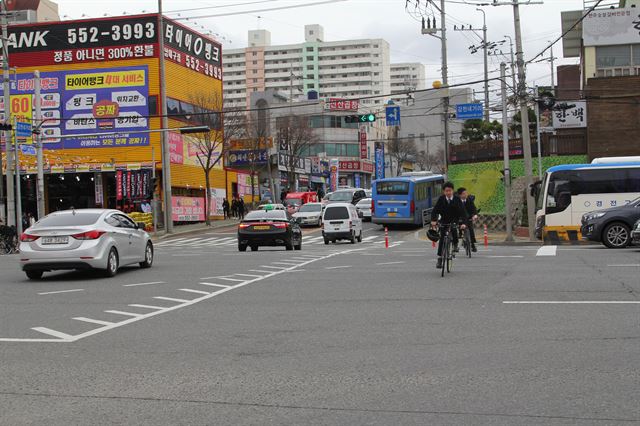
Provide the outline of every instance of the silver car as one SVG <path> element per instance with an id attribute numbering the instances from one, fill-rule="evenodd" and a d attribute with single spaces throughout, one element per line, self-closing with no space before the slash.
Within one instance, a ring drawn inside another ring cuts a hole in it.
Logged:
<path id="1" fill-rule="evenodd" d="M 323 207 L 322 203 L 314 203 L 316 202 L 304 204 L 294 215 L 293 213 L 293 218 L 296 219 L 301 226 L 309 225 L 316 226 L 321 226 L 322 222 L 322 213 Z"/>
<path id="2" fill-rule="evenodd" d="M 40 279 L 44 272 L 58 270 L 73 270 L 96 269 L 103 270 L 106 276 L 111 277 L 116 275 L 120 267 L 138 263 L 143 268 L 150 268 L 153 262 L 154 250 L 149 234 L 145 232 L 143 223 L 137 224 L 127 215 L 117 210 L 93 209 L 79 209 L 51 213 L 43 218 L 23 233 L 20 238 L 20 266 L 29 279 Z"/>
<path id="3" fill-rule="evenodd" d="M 356 209 L 363 214 L 363 219 L 369 221 L 371 221 L 372 213 L 372 199 L 370 198 L 365 198 L 361 200 L 356 204 Z"/>

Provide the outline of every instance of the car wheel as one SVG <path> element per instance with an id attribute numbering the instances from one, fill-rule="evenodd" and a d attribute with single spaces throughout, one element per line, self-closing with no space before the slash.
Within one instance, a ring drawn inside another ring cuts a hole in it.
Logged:
<path id="1" fill-rule="evenodd" d="M 107 267 L 104 273 L 106 277 L 113 277 L 117 274 L 119 267 L 119 258 L 117 250 L 113 246 L 108 254 L 107 263 Z"/>
<path id="2" fill-rule="evenodd" d="M 302 248 L 302 239 L 300 239 L 300 242 L 296 245 L 294 245 L 294 249 L 298 251 L 300 251 Z"/>
<path id="3" fill-rule="evenodd" d="M 630 229 L 626 224 L 618 222 L 610 224 L 606 226 L 603 232 L 602 240 L 605 246 L 609 248 L 623 248 L 629 245 L 630 239 Z"/>
<path id="4" fill-rule="evenodd" d="M 145 250 L 145 260 L 139 264 L 141 268 L 151 268 L 154 258 L 154 251 L 153 246 L 151 242 L 148 242 L 146 247 Z"/>
<path id="5" fill-rule="evenodd" d="M 355 232 L 352 231 L 350 240 L 351 244 L 355 244 L 356 243 L 356 239 Z"/>
<path id="6" fill-rule="evenodd" d="M 238 243 L 238 248 L 240 252 L 246 252 L 247 248 L 247 245 L 239 244 Z"/>
<path id="7" fill-rule="evenodd" d="M 258 246 L 252 245 L 251 247 L 251 251 L 256 252 L 254 251 L 258 251 Z"/>
<path id="8" fill-rule="evenodd" d="M 357 239 L 358 242 L 362 242 L 362 230 L 361 230 Z"/>
<path id="9" fill-rule="evenodd" d="M 286 245 L 286 250 L 288 251 L 292 251 L 294 248 L 293 244 L 291 243 L 293 242 L 287 242 Z"/>
<path id="10" fill-rule="evenodd" d="M 328 245 L 330 241 L 329 240 L 328 238 L 324 237 L 324 244 L 327 245 Z"/>
<path id="11" fill-rule="evenodd" d="M 37 280 L 41 279 L 43 275 L 43 271 L 35 270 L 25 271 L 27 277 L 31 280 Z"/>

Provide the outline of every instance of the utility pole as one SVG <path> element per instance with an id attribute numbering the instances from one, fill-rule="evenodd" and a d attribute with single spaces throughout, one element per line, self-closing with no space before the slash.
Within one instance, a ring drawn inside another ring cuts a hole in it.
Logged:
<path id="1" fill-rule="evenodd" d="M 541 140 L 540 117 L 540 111 L 538 99 L 539 95 L 539 89 L 536 85 L 535 90 L 535 104 L 534 106 L 536 118 L 536 126 L 537 146 L 538 168 L 538 175 L 539 179 L 542 179 L 542 163 Z"/>
<path id="2" fill-rule="evenodd" d="M 555 95 L 555 79 L 554 60 L 555 60 L 553 52 L 553 44 L 551 44 L 550 50 L 550 54 L 551 74 L 551 93 Z"/>
<path id="3" fill-rule="evenodd" d="M 448 169 L 449 157 L 449 108 L 450 100 L 448 82 L 447 38 L 446 37 L 446 23 L 445 0 L 441 0 L 440 11 L 441 27 L 437 28 L 435 16 L 432 27 L 430 19 L 427 26 L 423 17 L 422 23 L 422 35 L 429 35 L 441 39 L 442 71 L 442 89 L 444 90 L 442 103 L 443 105 L 443 128 L 444 150 L 444 165 L 445 173 Z M 438 31 L 442 34 L 437 35 Z"/>
<path id="4" fill-rule="evenodd" d="M 530 190 L 533 180 L 531 138 L 529 126 L 528 103 L 528 99 L 526 80 L 526 74 L 523 50 L 519 4 L 519 0 L 513 0 L 513 8 L 515 32 L 518 75 L 518 94 L 520 107 L 522 130 L 522 136 L 525 172 L 527 188 L 526 192 L 527 206 L 527 213 L 529 236 L 530 240 L 535 241 L 535 202 Z"/>
<path id="5" fill-rule="evenodd" d="M 16 202 L 16 226 L 18 235 L 21 235 L 23 231 L 22 210 L 21 182 L 20 161 L 20 155 L 19 157 L 20 147 L 15 130 L 17 126 L 16 125 L 16 116 L 13 116 L 13 133 L 15 154 L 15 158 L 14 162 L 15 166 L 15 180 L 16 196 L 15 194 Z"/>
<path id="6" fill-rule="evenodd" d="M 512 37 L 508 35 L 503 36 L 508 39 L 510 44 L 510 63 L 512 82 L 512 87 L 515 95 L 517 93 L 516 70 L 516 63 L 514 53 L 514 45 Z"/>
<path id="7" fill-rule="evenodd" d="M 8 124 L 12 123 L 11 117 L 10 100 L 9 56 L 8 47 L 6 41 L 8 37 L 8 19 L 5 1 L 1 2 L 0 20 L 0 24 L 2 28 L 3 66 L 3 82 L 5 123 Z M 13 162 L 13 153 L 11 149 L 11 145 L 12 135 L 10 130 L 5 130 L 4 135 L 6 155 L 6 190 L 7 216 L 6 225 L 11 226 L 16 225 Z"/>
<path id="8" fill-rule="evenodd" d="M 489 100 L 489 85 L 488 81 L 489 77 L 488 62 L 488 46 L 487 35 L 486 14 L 483 9 L 477 8 L 476 10 L 483 12 L 483 41 L 484 63 L 484 86 L 485 108 L 484 113 L 485 117 L 485 121 L 488 123 L 490 121 Z"/>
<path id="9" fill-rule="evenodd" d="M 508 106 L 507 95 L 506 72 L 506 64 L 501 62 L 501 83 L 503 134 L 504 185 L 505 195 L 506 230 L 507 234 L 506 241 L 510 242 L 514 240 L 513 235 L 511 194 L 511 183 L 509 139 L 508 120 Z"/>
<path id="10" fill-rule="evenodd" d="M 35 115 L 33 123 L 39 129 L 33 135 L 34 141 L 36 145 L 37 153 L 37 166 L 36 189 L 37 213 L 37 219 L 39 220 L 45 216 L 44 184 L 43 161 L 43 148 L 41 134 L 40 130 L 43 123 L 41 109 L 41 82 L 40 73 L 37 69 L 34 73 L 34 103 Z"/>
<path id="11" fill-rule="evenodd" d="M 171 171 L 170 167 L 171 163 L 167 132 L 161 132 L 162 164 L 162 170 L 164 211 L 165 233 L 173 233 L 172 196 Z M 162 124 L 162 128 L 166 129 L 169 127 L 167 113 L 166 76 L 165 66 L 164 41 L 165 36 L 164 31 L 162 11 L 162 0 L 158 0 L 158 21 L 159 47 L 160 85 Z"/>

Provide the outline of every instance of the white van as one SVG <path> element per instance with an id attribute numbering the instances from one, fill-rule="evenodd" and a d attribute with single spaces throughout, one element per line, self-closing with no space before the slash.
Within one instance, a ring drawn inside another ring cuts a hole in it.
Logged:
<path id="1" fill-rule="evenodd" d="M 327 205 L 323 212 L 322 225 L 322 232 L 325 244 L 339 240 L 349 240 L 353 245 L 357 241 L 362 242 L 362 216 L 353 204 L 349 203 L 335 203 Z"/>

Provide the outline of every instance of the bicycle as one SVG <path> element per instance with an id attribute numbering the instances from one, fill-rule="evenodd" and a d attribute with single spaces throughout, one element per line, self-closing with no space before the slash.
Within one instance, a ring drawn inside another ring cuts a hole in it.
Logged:
<path id="1" fill-rule="evenodd" d="M 453 250 L 453 240 L 451 234 L 452 229 L 457 229 L 457 225 L 453 224 L 443 224 L 441 225 L 445 230 L 442 245 L 442 254 L 443 258 L 441 272 L 441 276 L 444 277 L 445 273 L 445 268 L 447 273 L 450 273 L 453 268 L 453 261 L 455 257 L 455 254 Z"/>
<path id="2" fill-rule="evenodd" d="M 471 236 L 469 228 L 469 226 L 468 226 L 464 229 L 463 234 L 462 244 L 465 249 L 466 256 L 467 255 L 469 259 L 470 258 L 472 257 L 472 249 Z"/>
<path id="3" fill-rule="evenodd" d="M 13 254 L 18 253 L 18 242 L 17 233 L 14 227 L 4 226 L 0 226 L 0 254 Z"/>

